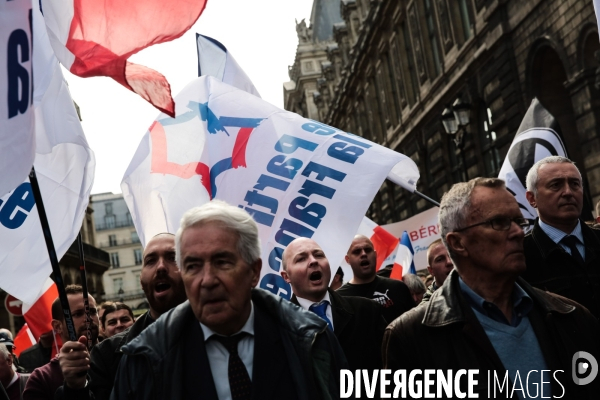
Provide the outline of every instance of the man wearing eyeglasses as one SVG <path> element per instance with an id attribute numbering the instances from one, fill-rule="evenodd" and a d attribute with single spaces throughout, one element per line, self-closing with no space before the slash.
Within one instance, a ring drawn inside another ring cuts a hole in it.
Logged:
<path id="1" fill-rule="evenodd" d="M 66 375 L 70 372 L 65 370 L 65 376 L 60 368 L 58 355 L 47 364 L 33 371 L 28 381 L 22 398 L 26 400 L 43 399 L 54 400 L 57 389 L 62 386 Z M 87 317 L 85 313 L 83 291 L 81 285 L 68 285 L 65 289 L 73 322 L 74 327 L 77 337 L 87 336 L 88 325 L 86 322 Z M 58 297 L 52 304 L 52 325 L 53 329 L 60 337 L 63 343 L 70 341 L 61 303 Z M 97 344 L 99 320 L 98 319 L 95 299 L 90 295 L 88 295 L 90 318 L 89 325 L 92 347 Z"/>
<path id="2" fill-rule="evenodd" d="M 442 287 L 434 292 L 429 302 L 402 315 L 386 329 L 383 346 L 384 368 L 395 370 L 434 370 L 441 371 L 476 370 L 478 374 L 471 391 L 483 398 L 594 398 L 600 388 L 600 379 L 586 386 L 574 384 L 572 377 L 572 356 L 581 350 L 599 358 L 598 339 L 600 327 L 597 321 L 585 308 L 570 300 L 533 288 L 518 276 L 526 269 L 523 246 L 524 230 L 530 222 L 523 218 L 514 196 L 507 191 L 502 180 L 493 178 L 477 178 L 468 182 L 456 184 L 442 198 L 439 214 L 441 235 L 455 266 Z M 504 389 L 495 388 L 495 397 L 489 391 L 495 375 L 500 385 L 507 378 Z M 460 391 L 467 393 L 467 378 L 460 380 Z M 437 393 L 437 384 L 435 378 L 430 392 Z"/>
<path id="3" fill-rule="evenodd" d="M 589 309 L 596 318 L 600 318 L 600 230 L 590 228 L 580 220 L 583 204 L 583 191 L 582 178 L 578 169 L 571 160 L 558 156 L 551 156 L 538 161 L 529 171 L 526 179 L 527 187 L 526 197 L 531 206 L 537 209 L 539 217 L 532 230 L 525 238 L 524 244 L 527 268 L 523 278 L 533 286 L 556 293 L 576 301 Z"/>

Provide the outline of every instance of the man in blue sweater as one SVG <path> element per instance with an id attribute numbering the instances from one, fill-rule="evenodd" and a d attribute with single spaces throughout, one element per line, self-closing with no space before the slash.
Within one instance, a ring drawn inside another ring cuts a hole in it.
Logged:
<path id="1" fill-rule="evenodd" d="M 448 398 L 469 392 L 481 398 L 555 398 L 581 399 L 596 398 L 600 385 L 600 378 L 592 379 L 599 368 L 593 359 L 599 359 L 600 326 L 589 311 L 574 301 L 533 288 L 518 276 L 526 270 L 523 245 L 524 235 L 523 229 L 530 223 L 523 218 L 514 196 L 505 189 L 504 181 L 493 178 L 477 178 L 468 182 L 456 184 L 442 198 L 439 215 L 442 238 L 456 269 L 433 295 L 429 303 L 405 313 L 387 328 L 383 346 L 385 368 L 410 371 L 431 369 L 445 373 L 450 370 L 457 376 L 460 371 L 476 370 L 477 380 L 459 377 Z M 432 392 L 445 391 L 438 381 Z M 587 357 L 585 362 L 578 362 L 581 355 Z M 584 384 L 586 378 L 591 377 L 591 382 Z"/>

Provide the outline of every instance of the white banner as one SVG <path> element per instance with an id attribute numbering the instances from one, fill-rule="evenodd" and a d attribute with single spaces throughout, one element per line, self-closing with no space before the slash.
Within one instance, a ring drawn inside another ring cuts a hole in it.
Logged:
<path id="1" fill-rule="evenodd" d="M 296 237 L 311 237 L 322 246 L 333 266 L 339 265 L 367 209 L 389 171 L 399 163 L 406 165 L 406 170 L 417 170 L 410 158 L 358 137 L 279 109 L 252 95 L 209 77 L 200 77 L 188 85 L 176 98 L 176 119 L 161 114 L 144 137 L 124 177 L 122 189 L 142 243 L 160 232 L 174 232 L 178 229 L 181 216 L 188 209 L 216 198 L 241 207 L 251 213 L 259 225 L 263 263 L 260 287 L 287 298 L 291 297 L 291 288 L 279 275 L 281 255 L 285 247 Z"/>
<path id="2" fill-rule="evenodd" d="M 41 12 L 34 6 L 33 13 L 34 39 L 34 67 L 35 81 L 34 102 L 36 145 L 35 167 L 58 259 L 64 255 L 76 238 L 84 218 L 93 181 L 95 162 L 93 153 L 87 143 L 65 80 L 49 43 Z M 26 180 L 0 199 L 0 287 L 26 303 L 34 303 L 51 272 L 51 268 L 39 218 L 29 181 Z"/>
<path id="3" fill-rule="evenodd" d="M 10 1 L 0 1 L 0 141 L 0 197 L 4 195 L 18 186 L 28 176 L 35 156 L 34 120 L 32 102 L 32 63 L 31 58 L 32 42 L 30 20 L 32 5 L 32 0 L 14 0 Z"/>
<path id="4" fill-rule="evenodd" d="M 424 269 L 429 265 L 426 257 L 427 249 L 430 243 L 441 237 L 439 232 L 438 223 L 438 217 L 439 207 L 434 207 L 406 220 L 381 226 L 389 232 L 400 238 L 403 232 L 407 231 L 413 247 L 414 253 L 414 262 L 416 271 Z"/>

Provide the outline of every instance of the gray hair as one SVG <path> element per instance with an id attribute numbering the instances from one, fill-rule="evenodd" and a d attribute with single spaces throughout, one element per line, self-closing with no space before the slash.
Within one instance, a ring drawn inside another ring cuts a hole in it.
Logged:
<path id="1" fill-rule="evenodd" d="M 537 197 L 537 186 L 539 179 L 539 170 L 542 165 L 548 164 L 565 163 L 569 163 L 575 165 L 575 162 L 565 157 L 559 156 L 550 156 L 540 160 L 533 165 L 528 172 L 526 178 L 526 190 L 533 193 L 534 197 Z M 581 173 L 577 167 L 576 168 L 580 176 L 580 180 L 582 180 Z"/>
<path id="2" fill-rule="evenodd" d="M 236 232 L 238 236 L 237 249 L 241 257 L 246 263 L 251 264 L 260 258 L 261 248 L 257 224 L 247 212 L 240 208 L 230 205 L 225 202 L 218 200 L 213 200 L 201 206 L 193 208 L 184 213 L 180 223 L 180 227 L 175 235 L 176 255 L 176 262 L 180 269 L 182 268 L 181 249 L 181 238 L 184 231 L 190 228 L 207 224 L 211 222 L 218 222 L 222 224 L 227 228 Z"/>
<path id="3" fill-rule="evenodd" d="M 4 343 L 0 343 L 0 354 L 2 354 L 4 358 L 4 360 L 7 360 L 12 357 L 10 352 L 7 347 Z"/>
<path id="4" fill-rule="evenodd" d="M 403 281 L 409 289 L 411 293 L 419 294 L 424 293 L 425 293 L 427 289 L 425 285 L 422 281 L 417 275 L 411 274 L 406 274 L 402 279 Z"/>
<path id="5" fill-rule="evenodd" d="M 438 216 L 441 234 L 441 238 L 452 259 L 452 249 L 450 249 L 446 240 L 446 235 L 450 232 L 456 231 L 458 229 L 462 228 L 470 211 L 472 193 L 476 187 L 501 188 L 505 188 L 505 182 L 497 178 L 486 178 L 478 177 L 466 182 L 461 182 L 453 185 L 450 190 L 443 195 L 440 204 L 440 208 Z"/>

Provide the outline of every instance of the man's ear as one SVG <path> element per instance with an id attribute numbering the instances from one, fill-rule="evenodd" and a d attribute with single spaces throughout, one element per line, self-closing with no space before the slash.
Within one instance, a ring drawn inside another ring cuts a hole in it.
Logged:
<path id="1" fill-rule="evenodd" d="M 537 208 L 537 203 L 534 195 L 533 192 L 529 191 L 526 191 L 526 198 L 529 203 L 532 207 Z"/>
<path id="2" fill-rule="evenodd" d="M 53 319 L 51 322 L 52 327 L 56 334 L 58 334 L 60 337 L 62 333 L 62 324 L 60 321 Z"/>
<path id="3" fill-rule="evenodd" d="M 262 265 L 262 259 L 258 258 L 251 266 L 252 274 L 253 274 L 252 281 L 252 286 L 253 288 L 257 286 L 260 278 L 260 273 Z"/>
<path id="4" fill-rule="evenodd" d="M 345 259 L 346 263 L 350 264 L 349 260 L 350 260 L 348 255 L 345 255 Z"/>
<path id="5" fill-rule="evenodd" d="M 289 276 L 287 272 L 288 271 L 283 270 L 283 268 L 282 268 L 280 273 L 283 278 L 287 283 L 291 283 Z"/>
<path id="6" fill-rule="evenodd" d="M 458 254 L 462 256 L 468 256 L 468 251 L 464 245 L 464 241 L 460 233 L 454 232 L 449 232 L 446 236 L 446 241 L 449 248 L 449 253 L 451 249 L 453 253 Z"/>
<path id="7" fill-rule="evenodd" d="M 427 266 L 427 270 L 429 274 L 429 275 L 433 275 L 432 272 L 433 271 L 431 266 Z"/>

